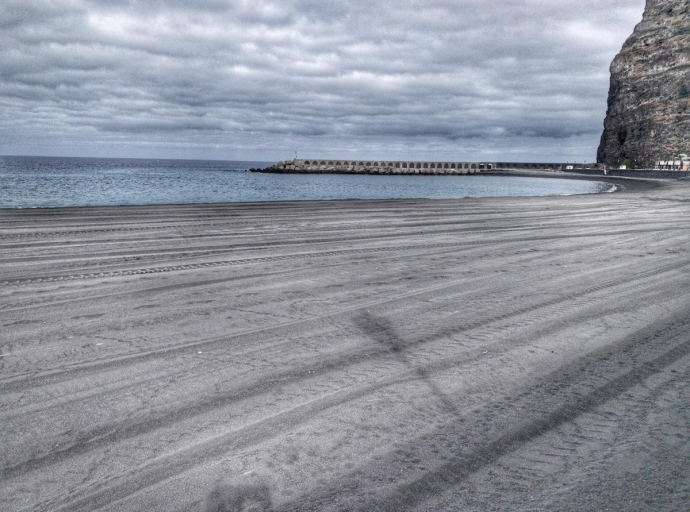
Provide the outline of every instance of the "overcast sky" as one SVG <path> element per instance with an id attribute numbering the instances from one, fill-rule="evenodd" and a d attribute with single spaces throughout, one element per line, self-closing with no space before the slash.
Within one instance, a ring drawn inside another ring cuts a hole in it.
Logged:
<path id="1" fill-rule="evenodd" d="M 225 159 L 271 161 L 299 157 L 522 161 L 593 161 L 603 126 L 609 80 L 609 64 L 642 16 L 645 0 L 181 0 L 0 0 L 0 154 Z"/>

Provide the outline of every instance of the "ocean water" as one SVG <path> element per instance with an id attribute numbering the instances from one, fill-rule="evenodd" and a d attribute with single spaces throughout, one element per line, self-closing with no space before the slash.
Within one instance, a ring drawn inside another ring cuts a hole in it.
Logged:
<path id="1" fill-rule="evenodd" d="M 384 176 L 358 175 L 289 175 L 249 173 L 248 168 L 267 168 L 272 162 L 210 161 L 30 157 L 0 157 L 0 208 L 28 208 L 76 206 L 171 204 L 304 200 L 357 199 L 442 198 L 567 195 L 608 192 L 612 185 L 598 182 L 551 179 L 489 176 Z"/>

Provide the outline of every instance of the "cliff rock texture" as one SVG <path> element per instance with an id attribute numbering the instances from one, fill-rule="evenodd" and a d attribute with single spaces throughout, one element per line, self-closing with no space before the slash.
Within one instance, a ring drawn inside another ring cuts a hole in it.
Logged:
<path id="1" fill-rule="evenodd" d="M 690 0 L 647 0 L 644 16 L 611 65 L 611 80 L 605 126 L 597 156 L 597 161 L 614 167 L 628 159 L 635 168 L 651 168 L 657 159 L 670 160 L 673 154 L 690 153 Z"/>

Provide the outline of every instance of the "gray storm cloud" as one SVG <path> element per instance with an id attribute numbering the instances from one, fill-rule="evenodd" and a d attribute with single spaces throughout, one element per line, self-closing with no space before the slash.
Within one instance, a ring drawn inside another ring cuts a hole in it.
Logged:
<path id="1" fill-rule="evenodd" d="M 229 0 L 108 0 L 4 0 L 0 15 L 0 153 L 260 159 L 288 158 L 294 150 L 327 156 L 354 153 L 373 158 L 467 158 L 488 154 L 500 159 L 531 158 L 593 159 L 605 112 L 609 63 L 641 16 L 645 0 L 495 0 L 402 0 L 396 3 L 356 0 Z"/>

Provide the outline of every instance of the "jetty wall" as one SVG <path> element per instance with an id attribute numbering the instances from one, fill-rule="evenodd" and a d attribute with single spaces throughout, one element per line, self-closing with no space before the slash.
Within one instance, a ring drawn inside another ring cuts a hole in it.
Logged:
<path id="1" fill-rule="evenodd" d="M 562 163 L 528 163 L 479 162 L 439 161 L 397 161 L 363 160 L 303 159 L 296 159 L 292 160 L 279 162 L 261 172 L 284 173 L 331 173 L 417 175 L 469 175 L 499 169 L 529 169 L 542 170 L 549 169 L 556 170 L 566 165 Z"/>

